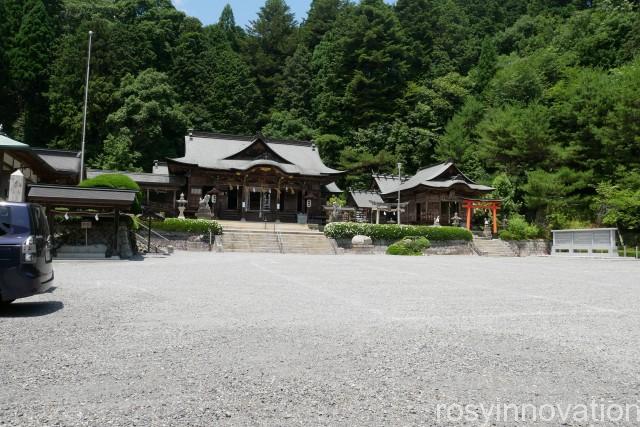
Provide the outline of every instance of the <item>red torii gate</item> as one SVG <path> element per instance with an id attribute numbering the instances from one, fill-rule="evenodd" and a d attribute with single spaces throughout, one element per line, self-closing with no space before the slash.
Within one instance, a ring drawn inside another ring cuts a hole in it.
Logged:
<path id="1" fill-rule="evenodd" d="M 492 214 L 492 221 L 493 233 L 497 234 L 498 229 L 497 212 L 501 207 L 501 200 L 494 200 L 472 199 L 463 199 L 463 206 L 466 210 L 466 225 L 467 229 L 471 230 L 471 223 L 472 213 L 474 209 L 486 209 L 491 210 Z"/>

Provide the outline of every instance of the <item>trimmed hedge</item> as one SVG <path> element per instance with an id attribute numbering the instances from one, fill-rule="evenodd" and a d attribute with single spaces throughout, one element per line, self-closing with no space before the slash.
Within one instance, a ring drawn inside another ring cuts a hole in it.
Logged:
<path id="1" fill-rule="evenodd" d="M 222 234 L 222 226 L 217 221 L 201 219 L 188 219 L 168 218 L 163 221 L 156 221 L 152 222 L 152 228 L 165 231 L 172 232 L 204 233 L 207 233 L 211 230 L 213 234 L 218 235 Z"/>
<path id="2" fill-rule="evenodd" d="M 132 207 L 132 211 L 139 214 L 142 210 L 141 206 L 142 198 L 139 185 L 128 176 L 120 174 L 103 174 L 90 179 L 85 180 L 78 184 L 78 187 L 87 188 L 102 188 L 115 189 L 134 190 L 138 192 Z"/>
<path id="3" fill-rule="evenodd" d="M 399 241 L 393 244 L 388 247 L 386 253 L 389 255 L 414 256 L 419 256 L 423 255 L 423 251 L 429 248 L 430 244 L 429 240 L 423 237 L 416 237 L 410 236 Z"/>
<path id="4" fill-rule="evenodd" d="M 324 233 L 328 237 L 336 239 L 350 239 L 357 235 L 369 236 L 373 240 L 397 240 L 410 236 L 425 237 L 432 241 L 450 241 L 455 240 L 472 241 L 472 233 L 465 228 L 453 227 L 415 226 L 407 225 L 385 224 L 351 223 L 336 223 L 327 224 L 324 229 Z"/>

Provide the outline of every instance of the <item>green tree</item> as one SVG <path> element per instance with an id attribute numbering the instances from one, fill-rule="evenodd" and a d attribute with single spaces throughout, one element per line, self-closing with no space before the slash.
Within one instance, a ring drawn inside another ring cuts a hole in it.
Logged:
<path id="1" fill-rule="evenodd" d="M 118 130 L 115 135 L 109 134 L 105 140 L 103 150 L 91 163 L 93 167 L 106 170 L 127 171 L 142 171 L 142 168 L 138 166 L 141 154 L 133 149 L 133 142 L 131 138 L 131 132 L 126 127 Z"/>
<path id="2" fill-rule="evenodd" d="M 43 94 L 47 91 L 48 79 L 48 67 L 51 56 L 51 44 L 56 34 L 54 20 L 42 0 L 25 0 L 22 4 L 22 13 L 17 31 L 9 40 L 9 34 L 4 36 L 9 48 L 6 52 L 6 58 L 10 80 L 10 84 L 15 91 L 17 103 L 15 112 L 19 111 L 23 121 L 24 128 L 18 131 L 23 134 L 25 143 L 41 145 L 49 132 L 46 100 Z M 16 16 L 6 16 L 15 22 L 7 21 L 4 26 L 6 32 L 16 27 Z M 5 11 L 12 15 L 16 12 L 16 4 L 10 1 L 5 7 Z"/>
<path id="3" fill-rule="evenodd" d="M 232 8 L 230 4 L 226 4 L 221 14 L 217 25 L 221 30 L 228 42 L 235 52 L 239 52 L 244 39 L 245 34 L 241 27 L 237 26 Z"/>
<path id="4" fill-rule="evenodd" d="M 513 215 L 518 213 L 520 209 L 520 204 L 516 199 L 516 186 L 506 173 L 500 173 L 494 177 L 491 186 L 495 189 L 492 193 L 492 197 L 496 198 L 502 201 L 500 213 L 501 218 L 509 218 Z"/>
<path id="5" fill-rule="evenodd" d="M 141 166 L 146 169 L 150 168 L 154 159 L 175 156 L 177 152 L 177 145 L 186 131 L 187 119 L 177 101 L 177 95 L 169 83 L 168 77 L 164 74 L 148 68 L 135 77 L 129 74 L 122 79 L 121 85 L 116 95 L 121 104 L 120 108 L 109 115 L 106 123 L 112 130 L 114 145 L 130 138 L 132 150 L 140 153 L 140 160 L 135 166 Z M 103 151 L 105 157 L 112 154 Z"/>
<path id="6" fill-rule="evenodd" d="M 609 226 L 617 227 L 624 230 L 640 230 L 640 172 L 636 171 L 629 171 L 620 167 L 615 177 L 615 181 L 607 181 L 600 183 L 597 187 L 597 195 L 594 201 L 593 209 L 599 213 L 603 224 Z"/>
<path id="7" fill-rule="evenodd" d="M 571 170 L 565 166 L 554 172 L 537 169 L 526 173 L 527 180 L 523 187 L 525 207 L 533 213 L 538 223 L 544 224 L 552 214 L 562 213 L 575 218 L 588 214 L 588 208 L 591 198 L 584 195 L 589 194 L 589 184 L 592 179 L 592 173 Z"/>
<path id="8" fill-rule="evenodd" d="M 509 106 L 491 111 L 478 126 L 478 133 L 482 144 L 480 148 L 480 155 L 488 164 L 499 170 L 504 171 L 513 176 L 521 176 L 524 171 L 537 167 L 550 167 L 560 160 L 561 151 L 554 142 L 550 124 L 550 116 L 547 108 L 538 104 L 533 104 L 527 107 Z"/>
<path id="9" fill-rule="evenodd" d="M 340 15 L 334 31 L 326 36 L 314 52 L 314 64 L 316 72 L 314 108 L 318 118 L 318 123 L 322 129 L 330 132 L 343 131 L 349 128 L 365 128 L 372 124 L 386 121 L 393 118 L 397 111 L 397 103 L 405 90 L 407 73 L 407 55 L 404 36 L 400 24 L 391 7 L 380 0 L 363 0 L 359 5 Z"/>
<path id="10" fill-rule="evenodd" d="M 287 58 L 293 54 L 296 48 L 296 40 L 297 28 L 294 15 L 284 0 L 266 0 L 264 6 L 260 9 L 257 20 L 251 22 L 247 44 L 247 49 L 257 84 L 266 106 L 273 105 L 278 92 L 283 85 L 282 76 L 283 68 Z"/>
<path id="11" fill-rule="evenodd" d="M 275 101 L 275 108 L 282 110 L 288 110 L 293 111 L 296 115 L 307 118 L 311 117 L 311 93 L 312 75 L 311 62 L 312 56 L 310 51 L 303 45 L 299 45 L 295 53 L 291 57 L 287 58 L 283 71 L 283 85 L 279 88 L 277 97 Z"/>
<path id="12" fill-rule="evenodd" d="M 309 50 L 313 50 L 322 39 L 326 33 L 333 29 L 335 22 L 342 10 L 346 7 L 347 0 L 312 0 L 309 10 L 307 18 L 301 26 L 302 39 Z"/>
<path id="13" fill-rule="evenodd" d="M 274 111 L 271 116 L 270 120 L 266 126 L 262 130 L 263 134 L 269 138 L 280 139 L 307 140 L 313 139 L 314 131 L 309 124 L 304 118 L 300 118 L 288 111 Z"/>

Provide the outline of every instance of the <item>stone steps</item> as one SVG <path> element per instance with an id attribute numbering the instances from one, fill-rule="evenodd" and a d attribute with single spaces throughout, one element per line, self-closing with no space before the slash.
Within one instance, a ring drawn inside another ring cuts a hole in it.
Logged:
<path id="1" fill-rule="evenodd" d="M 509 245 L 505 242 L 499 239 L 474 238 L 473 243 L 476 250 L 480 256 L 501 257 L 515 257 L 516 255 Z"/>
<path id="2" fill-rule="evenodd" d="M 231 231 L 225 230 L 221 238 L 222 247 L 224 252 L 245 252 L 268 253 L 301 254 L 335 254 L 335 251 L 329 239 L 319 232 L 306 229 L 306 231 L 290 231 L 277 234 L 272 232 L 259 231 L 237 230 Z"/>

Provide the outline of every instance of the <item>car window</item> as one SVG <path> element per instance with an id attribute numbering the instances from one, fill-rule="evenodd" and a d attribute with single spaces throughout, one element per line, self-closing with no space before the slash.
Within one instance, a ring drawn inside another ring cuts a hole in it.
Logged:
<path id="1" fill-rule="evenodd" d="M 15 206 L 0 206 L 0 237 L 6 237 L 27 234 L 30 232 L 30 228 L 28 212 L 25 207 Z"/>

